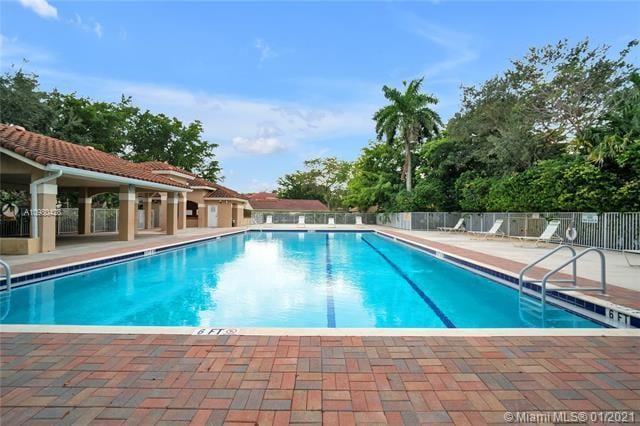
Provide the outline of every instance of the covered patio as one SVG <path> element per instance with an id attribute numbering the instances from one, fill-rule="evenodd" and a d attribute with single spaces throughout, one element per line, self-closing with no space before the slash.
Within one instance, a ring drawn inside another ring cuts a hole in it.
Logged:
<path id="1" fill-rule="evenodd" d="M 82 146 L 27 131 L 19 126 L 0 125 L 0 180 L 3 190 L 21 191 L 30 195 L 30 206 L 19 211 L 14 220 L 20 222 L 18 235 L 2 235 L 0 249 L 3 254 L 28 254 L 55 251 L 57 242 L 57 218 L 61 213 L 59 198 L 64 197 L 77 199 L 77 235 L 90 236 L 95 229 L 92 225 L 92 202 L 95 196 L 106 193 L 117 194 L 117 237 L 119 241 L 133 241 L 138 233 L 138 211 L 140 203 L 144 212 L 144 229 L 151 229 L 155 227 L 152 221 L 153 200 L 157 199 L 155 209 L 158 213 L 158 229 L 168 235 L 175 235 L 179 229 L 186 229 L 186 193 L 190 191 L 187 185 L 150 172 L 136 164 L 87 146 Z"/>

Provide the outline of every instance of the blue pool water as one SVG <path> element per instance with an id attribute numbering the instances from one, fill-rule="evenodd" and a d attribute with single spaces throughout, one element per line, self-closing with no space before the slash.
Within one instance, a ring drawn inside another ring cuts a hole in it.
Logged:
<path id="1" fill-rule="evenodd" d="M 548 306 L 542 321 L 539 311 L 519 302 L 517 291 L 435 258 L 420 251 L 372 233 L 322 232 L 248 232 L 111 266 L 47 281 L 12 290 L 9 313 L 1 323 L 43 324 L 182 326 L 247 327 L 509 327 L 600 327 L 596 323 L 558 308 Z"/>

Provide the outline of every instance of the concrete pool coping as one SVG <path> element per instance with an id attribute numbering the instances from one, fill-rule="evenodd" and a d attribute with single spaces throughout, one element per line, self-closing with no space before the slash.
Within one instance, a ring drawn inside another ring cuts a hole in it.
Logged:
<path id="1" fill-rule="evenodd" d="M 220 336 L 335 336 L 339 337 L 362 336 L 383 337 L 387 336 L 400 337 L 475 337 L 526 336 L 601 336 L 640 337 L 640 329 L 624 328 L 448 328 L 437 329 L 433 328 L 290 328 L 268 327 L 225 328 L 205 327 L 163 326 L 104 326 L 82 325 L 41 325 L 5 324 L 0 326 L 0 333 L 27 333 L 100 334 L 171 335 Z"/>
<path id="2" fill-rule="evenodd" d="M 250 231 L 256 231 L 341 232 L 373 232 L 420 249 L 426 250 L 437 258 L 512 288 L 514 284 L 493 274 L 484 273 L 476 268 L 466 266 L 455 261 L 457 259 L 479 267 L 513 277 L 515 272 L 486 263 L 429 245 L 429 241 L 417 236 L 418 241 L 395 231 L 393 229 L 370 225 L 362 226 L 343 226 L 337 229 L 323 226 L 301 228 L 294 226 L 282 226 L 265 228 L 258 226 L 228 230 L 222 232 L 168 243 L 165 242 L 148 247 L 131 250 L 70 263 L 64 263 L 51 267 L 26 271 L 15 275 L 16 278 L 30 276 L 46 271 L 58 271 L 64 268 L 78 268 L 56 274 L 56 278 L 66 275 L 119 263 L 155 254 L 161 250 L 171 250 Z M 631 317 L 635 323 L 640 317 L 640 311 L 596 297 L 582 293 L 578 290 L 566 293 L 573 294 L 576 299 L 606 308 L 604 313 L 599 314 L 553 297 L 549 297 L 551 303 L 562 308 L 609 326 L 621 328 L 631 327 Z M 363 330 L 361 335 L 411 335 L 426 335 L 416 334 L 416 329 L 349 329 L 338 333 L 352 332 Z M 303 330 L 315 330 L 315 335 L 350 335 L 348 334 L 318 334 L 320 329 L 287 329 L 290 336 Z M 267 330 L 260 333 L 268 334 L 273 333 L 275 329 L 269 328 L 238 328 L 238 330 Z M 52 278 L 42 276 L 22 283 L 22 285 L 28 285 Z M 511 330 L 553 330 L 546 328 L 510 329 Z M 33 325 L 37 328 L 50 327 L 54 329 L 59 326 Z M 533 290 L 525 289 L 526 294 L 537 295 Z M 95 262 L 100 264 L 81 267 L 89 262 Z M 559 287 L 552 284 L 548 286 L 549 291 Z M 526 276 L 524 280 L 533 281 L 534 277 Z M 483 329 L 456 329 L 450 330 L 485 330 Z M 377 334 L 377 330 L 392 330 Z M 176 330 L 176 327 L 165 327 L 169 330 Z M 601 332 L 595 335 L 601 335 L 602 329 L 595 329 Z M 489 330 L 506 330 L 504 329 L 485 329 Z M 445 335 L 463 335 L 455 333 Z M 192 330 L 196 327 L 185 327 Z M 66 328 L 67 332 L 73 332 Z"/>

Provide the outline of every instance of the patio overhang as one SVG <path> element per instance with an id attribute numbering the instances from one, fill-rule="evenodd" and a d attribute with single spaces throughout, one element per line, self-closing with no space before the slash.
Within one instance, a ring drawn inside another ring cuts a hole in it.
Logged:
<path id="1" fill-rule="evenodd" d="M 138 192 L 148 191 L 155 192 L 191 192 L 191 189 L 182 187 L 169 185 L 132 178 L 104 173 L 81 169 L 58 165 L 49 164 L 43 169 L 50 172 L 62 171 L 61 179 L 66 178 L 67 183 L 63 186 L 110 186 L 131 185 L 135 186 Z M 75 180 L 83 184 L 75 185 L 71 183 Z"/>
<path id="2" fill-rule="evenodd" d="M 229 197 L 205 197 L 204 200 L 207 201 L 224 201 L 238 203 L 247 203 L 247 200 L 237 198 Z"/>

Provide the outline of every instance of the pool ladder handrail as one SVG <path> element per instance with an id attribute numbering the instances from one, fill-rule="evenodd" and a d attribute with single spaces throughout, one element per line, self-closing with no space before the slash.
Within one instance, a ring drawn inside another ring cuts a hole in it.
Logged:
<path id="1" fill-rule="evenodd" d="M 564 249 L 568 249 L 572 254 L 572 258 L 576 256 L 576 252 L 574 248 L 568 245 L 562 244 L 548 252 L 543 256 L 530 263 L 522 269 L 519 274 L 519 295 L 522 296 L 524 283 L 524 276 L 527 271 L 535 266 L 544 260 L 550 257 L 557 252 Z M 573 280 L 559 280 L 557 281 L 571 282 L 575 284 L 577 280 L 577 267 L 575 263 L 573 265 Z M 532 281 L 535 283 L 539 283 L 540 282 Z"/>
<path id="2" fill-rule="evenodd" d="M 10 293 L 12 288 L 11 283 L 11 276 L 12 278 L 11 268 L 9 264 L 5 261 L 1 259 L 0 260 L 0 266 L 2 266 L 5 272 L 6 280 L 4 289 L 0 289 L 0 292 L 5 291 L 9 292 Z"/>
<path id="3" fill-rule="evenodd" d="M 561 292 L 564 291 L 600 291 L 603 295 L 606 291 L 606 259 L 602 250 L 598 248 L 592 247 L 588 248 L 577 254 L 573 247 L 566 245 L 560 245 L 535 261 L 531 263 L 521 270 L 519 276 L 519 295 L 522 296 L 524 281 L 524 276 L 525 272 L 537 264 L 551 256 L 562 249 L 567 248 L 573 253 L 572 257 L 544 275 L 542 281 L 529 281 L 541 284 L 541 300 L 543 309 L 546 303 L 546 291 L 547 283 L 551 282 L 550 278 L 568 265 L 572 265 L 572 279 L 560 279 L 552 281 L 554 282 L 567 282 L 573 285 L 570 287 L 558 287 L 553 289 L 553 291 Z M 601 263 L 601 274 L 600 287 L 577 287 L 577 260 L 589 252 L 595 252 L 599 255 Z"/>

